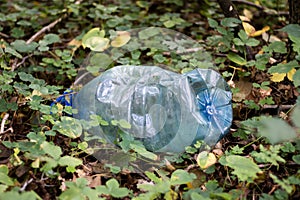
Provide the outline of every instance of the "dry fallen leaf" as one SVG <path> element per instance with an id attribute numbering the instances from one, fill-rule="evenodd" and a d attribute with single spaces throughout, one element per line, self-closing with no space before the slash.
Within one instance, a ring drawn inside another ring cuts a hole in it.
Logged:
<path id="1" fill-rule="evenodd" d="M 255 28 L 250 24 L 247 22 L 243 22 L 242 24 L 244 28 L 244 29 L 248 36 L 256 32 Z"/>
<path id="2" fill-rule="evenodd" d="M 129 32 L 125 31 L 118 31 L 117 33 L 117 37 L 112 40 L 111 42 L 111 46 L 116 47 L 120 47 L 125 45 L 129 41 L 131 37 Z"/>
<path id="3" fill-rule="evenodd" d="M 72 53 L 74 53 L 82 44 L 82 42 L 74 38 L 74 39 L 69 42 L 68 45 L 69 46 L 73 47 L 72 48 Z"/>
<path id="4" fill-rule="evenodd" d="M 269 26 L 265 26 L 264 28 L 263 26 L 263 29 L 256 31 L 250 34 L 249 35 L 249 36 L 254 37 L 259 36 L 266 32 L 270 30 L 270 27 Z"/>
<path id="5" fill-rule="evenodd" d="M 215 154 L 211 153 L 208 153 L 207 151 L 203 151 L 199 153 L 197 157 L 197 163 L 201 169 L 206 169 L 217 162 L 217 160 Z"/>
<path id="6" fill-rule="evenodd" d="M 273 73 L 271 79 L 273 82 L 280 82 L 284 80 L 284 77 L 287 75 L 284 73 Z"/>
<path id="7" fill-rule="evenodd" d="M 239 92 L 233 94 L 233 100 L 236 102 L 240 102 L 245 99 L 246 99 L 247 96 L 251 93 L 252 87 L 252 83 L 248 81 L 244 80 L 240 80 L 240 81 L 235 82 L 235 87 L 239 89 Z"/>

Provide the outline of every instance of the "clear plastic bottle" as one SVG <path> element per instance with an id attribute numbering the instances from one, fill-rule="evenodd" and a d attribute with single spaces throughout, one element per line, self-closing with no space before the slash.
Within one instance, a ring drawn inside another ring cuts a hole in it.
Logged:
<path id="1" fill-rule="evenodd" d="M 184 74 L 180 74 L 173 72 L 154 66 L 117 66 L 108 70 L 88 83 L 77 93 L 73 99 L 73 107 L 79 111 L 73 116 L 78 119 L 90 120 L 90 116 L 95 114 L 101 116 L 105 121 L 110 122 L 114 120 L 125 120 L 130 124 L 130 128 L 126 128 L 118 127 L 124 132 L 131 135 L 136 139 L 141 141 L 148 150 L 155 152 L 183 152 L 186 146 L 192 145 L 198 140 L 203 140 L 209 145 L 213 145 L 228 132 L 232 121 L 232 116 L 231 93 L 229 87 L 226 82 L 219 73 L 211 69 L 195 69 Z M 89 133 L 102 137 L 110 143 L 114 143 L 117 137 L 117 131 L 115 126 L 99 126 L 101 125 L 87 129 Z"/>

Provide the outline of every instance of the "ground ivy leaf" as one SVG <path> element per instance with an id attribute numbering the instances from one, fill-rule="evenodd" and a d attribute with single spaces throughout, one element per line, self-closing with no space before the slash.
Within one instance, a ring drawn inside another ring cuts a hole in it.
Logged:
<path id="1" fill-rule="evenodd" d="M 42 41 L 45 42 L 46 46 L 47 45 L 55 43 L 60 42 L 60 38 L 57 34 L 53 34 L 51 33 L 46 35 L 45 35 Z"/>
<path id="2" fill-rule="evenodd" d="M 56 130 L 62 134 L 67 136 L 71 138 L 77 138 L 81 136 L 82 132 L 82 127 L 80 123 L 77 119 L 70 117 L 66 116 L 62 116 L 64 117 L 61 117 L 61 121 L 57 121 L 53 127 L 53 130 Z"/>
<path id="3" fill-rule="evenodd" d="M 1 165 L 0 168 L 0 183 L 2 183 L 9 186 L 15 185 L 14 184 L 12 180 L 8 175 L 8 167 L 4 165 Z"/>
<path id="4" fill-rule="evenodd" d="M 295 86 L 296 87 L 300 86 L 300 69 L 299 69 L 294 73 L 293 78 L 294 81 L 293 82 Z"/>
<path id="5" fill-rule="evenodd" d="M 281 29 L 278 30 L 283 31 L 288 33 L 288 35 L 296 36 L 294 37 L 300 37 L 300 25 L 296 24 L 290 24 Z"/>
<path id="6" fill-rule="evenodd" d="M 23 40 L 15 40 L 15 41 L 11 43 L 12 47 L 18 51 L 19 52 L 31 52 L 35 50 L 38 45 L 36 42 L 32 42 L 28 44 Z"/>
<path id="7" fill-rule="evenodd" d="M 92 73 L 98 73 L 99 71 L 107 69 L 109 65 L 113 62 L 112 58 L 106 54 L 102 53 L 95 53 L 95 54 L 91 56 L 90 60 L 90 64 L 91 65 L 87 66 L 87 70 Z"/>
<path id="8" fill-rule="evenodd" d="M 238 177 L 240 181 L 244 181 L 253 182 L 253 180 L 257 177 L 257 173 L 261 172 L 261 171 L 256 163 L 255 163 L 249 158 L 237 155 L 230 155 L 225 157 L 226 160 L 225 165 L 230 167 L 235 170 L 231 173 L 234 174 Z"/>
<path id="9" fill-rule="evenodd" d="M 292 120 L 295 126 L 298 126 L 296 127 L 300 128 L 300 104 L 299 102 L 293 110 L 292 115 Z"/>
<path id="10" fill-rule="evenodd" d="M 81 159 L 69 156 L 64 156 L 60 158 L 58 162 L 60 164 L 58 165 L 64 166 L 68 166 L 75 167 L 82 164 L 82 160 Z"/>
<path id="11" fill-rule="evenodd" d="M 126 129 L 130 129 L 131 128 L 131 124 L 124 119 L 120 119 L 122 120 L 119 120 L 119 126 L 122 128 Z"/>
<path id="12" fill-rule="evenodd" d="M 134 151 L 143 156 L 146 158 L 153 160 L 157 160 L 158 158 L 159 157 L 155 154 L 151 152 L 146 150 L 144 146 L 140 146 L 143 144 L 140 144 L 130 143 L 130 149 L 131 147 Z"/>
<path id="13" fill-rule="evenodd" d="M 193 181 L 196 177 L 196 175 L 192 173 L 188 173 L 187 171 L 180 169 L 178 169 L 172 173 L 170 181 L 171 181 L 171 185 L 180 185 L 188 183 Z"/>
<path id="14" fill-rule="evenodd" d="M 108 193 L 112 196 L 116 198 L 121 198 L 127 196 L 129 194 L 129 190 L 126 188 L 120 188 L 119 185 L 118 181 L 115 179 L 113 178 L 111 179 L 106 182 L 106 186 L 108 190 Z"/>
<path id="15" fill-rule="evenodd" d="M 278 143 L 295 138 L 296 136 L 295 130 L 290 126 L 283 120 L 279 118 L 266 118 L 261 120 L 261 125 L 258 126 L 258 134 L 265 137 L 273 144 Z"/>
<path id="16" fill-rule="evenodd" d="M 6 48 L 5 46 L 5 53 L 9 53 L 16 57 L 21 59 L 22 57 L 22 55 L 16 51 L 16 50 L 12 48 L 7 46 Z"/>
<path id="17" fill-rule="evenodd" d="M 289 72 L 294 68 L 298 66 L 299 66 L 297 61 L 296 60 L 292 60 L 294 61 L 291 61 L 287 63 L 281 63 L 277 65 L 271 67 L 268 71 L 270 73 L 287 73 Z"/>
<path id="18" fill-rule="evenodd" d="M 41 145 L 41 147 L 44 151 L 46 153 L 55 159 L 58 159 L 62 153 L 62 151 L 60 147 L 50 143 L 51 142 L 44 141 Z"/>

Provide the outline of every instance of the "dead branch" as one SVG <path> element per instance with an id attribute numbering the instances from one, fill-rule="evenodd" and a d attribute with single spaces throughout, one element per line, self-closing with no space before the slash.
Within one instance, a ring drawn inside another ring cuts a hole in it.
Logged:
<path id="1" fill-rule="evenodd" d="M 32 42 L 38 37 L 45 32 L 50 30 L 52 28 L 63 19 L 65 15 L 61 17 L 54 21 L 48 25 L 44 27 L 36 33 L 29 39 L 26 42 L 26 44 L 28 44 Z"/>

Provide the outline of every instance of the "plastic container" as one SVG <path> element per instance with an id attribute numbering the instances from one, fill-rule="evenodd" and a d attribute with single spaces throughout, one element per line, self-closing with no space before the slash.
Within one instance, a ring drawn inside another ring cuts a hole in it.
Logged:
<path id="1" fill-rule="evenodd" d="M 118 127 L 124 132 L 131 135 L 136 139 L 142 141 L 146 149 L 155 152 L 183 152 L 186 146 L 192 145 L 196 140 L 203 140 L 209 145 L 213 145 L 228 132 L 232 121 L 232 116 L 231 93 L 228 85 L 218 72 L 210 69 L 196 69 L 184 74 L 179 74 L 154 66 L 117 66 L 106 71 L 86 84 L 73 98 L 73 107 L 79 111 L 73 116 L 78 119 L 90 120 L 90 115 L 95 114 L 101 116 L 105 121 L 110 122 L 113 120 L 125 120 L 132 126 L 129 128 Z M 116 126 L 98 126 L 86 129 L 88 133 L 98 136 L 104 139 L 109 143 L 114 144 L 118 136 Z"/>

